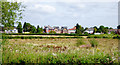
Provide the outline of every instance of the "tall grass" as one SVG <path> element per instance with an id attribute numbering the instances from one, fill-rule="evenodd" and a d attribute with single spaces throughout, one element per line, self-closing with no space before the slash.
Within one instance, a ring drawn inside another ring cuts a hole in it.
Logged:
<path id="1" fill-rule="evenodd" d="M 97 47 L 98 45 L 98 41 L 94 39 L 93 39 L 89 40 L 89 41 L 92 47 Z"/>
<path id="2" fill-rule="evenodd" d="M 86 44 L 83 39 L 78 39 L 76 43 L 77 47 L 78 46 Z"/>

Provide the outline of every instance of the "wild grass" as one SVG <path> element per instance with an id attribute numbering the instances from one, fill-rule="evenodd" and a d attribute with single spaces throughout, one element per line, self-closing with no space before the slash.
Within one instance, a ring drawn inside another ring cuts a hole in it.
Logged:
<path id="1" fill-rule="evenodd" d="M 88 49 L 84 48 L 79 48 L 81 47 L 76 46 L 76 43 L 77 39 L 6 39 L 6 42 L 5 40 L 3 45 L 2 43 L 2 63 L 32 63 L 49 64 L 74 64 L 91 63 L 99 63 L 104 64 L 115 63 L 119 62 L 117 61 L 118 55 L 117 44 L 118 40 L 114 39 L 96 39 L 99 43 L 97 48 L 92 47 Z M 92 40 L 90 39 L 81 39 L 87 44 L 89 44 L 89 40 Z M 109 52 L 109 48 L 111 48 L 111 52 Z M 111 43 L 115 42 L 114 43 L 114 44 Z M 112 46 L 114 47 L 111 47 Z"/>
<path id="2" fill-rule="evenodd" d="M 83 39 L 78 39 L 76 45 L 78 46 L 86 44 Z"/>
<path id="3" fill-rule="evenodd" d="M 89 41 L 92 47 L 97 47 L 98 45 L 98 41 L 94 39 L 93 39 L 89 40 Z"/>

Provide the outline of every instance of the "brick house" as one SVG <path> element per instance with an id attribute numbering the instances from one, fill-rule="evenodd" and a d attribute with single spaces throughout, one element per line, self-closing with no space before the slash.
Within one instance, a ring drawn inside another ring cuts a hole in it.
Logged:
<path id="1" fill-rule="evenodd" d="M 75 34 L 76 28 L 76 26 L 70 29 L 68 29 L 68 33 L 71 34 Z"/>
<path id="2" fill-rule="evenodd" d="M 44 26 L 44 31 L 45 33 L 49 33 L 50 31 L 54 31 L 54 27 L 53 29 L 52 27 L 48 25 L 49 26 Z"/>

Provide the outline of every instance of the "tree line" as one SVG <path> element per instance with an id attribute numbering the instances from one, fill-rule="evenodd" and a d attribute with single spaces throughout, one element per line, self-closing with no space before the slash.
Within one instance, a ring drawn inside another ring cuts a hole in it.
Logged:
<path id="1" fill-rule="evenodd" d="M 37 33 L 43 33 L 43 28 L 42 27 L 40 28 L 38 24 L 37 28 L 29 23 L 27 23 L 25 22 L 23 26 L 23 28 L 21 23 L 20 21 L 17 27 L 18 31 L 18 33 L 22 33 L 24 30 L 24 32 Z"/>

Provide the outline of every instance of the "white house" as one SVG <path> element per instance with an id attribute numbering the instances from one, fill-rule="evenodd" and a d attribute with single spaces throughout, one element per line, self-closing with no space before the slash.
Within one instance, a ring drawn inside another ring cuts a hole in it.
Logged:
<path id="1" fill-rule="evenodd" d="M 94 30 L 94 28 L 88 28 L 88 29 L 83 32 L 86 32 L 90 34 L 93 34 Z"/>
<path id="2" fill-rule="evenodd" d="M 18 31 L 15 27 L 12 31 L 12 29 L 6 30 L 5 29 L 5 33 L 18 33 Z"/>

